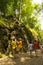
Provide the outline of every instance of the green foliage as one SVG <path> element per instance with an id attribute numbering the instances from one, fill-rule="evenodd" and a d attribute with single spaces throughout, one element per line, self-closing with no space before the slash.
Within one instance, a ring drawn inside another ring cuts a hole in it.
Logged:
<path id="1" fill-rule="evenodd" d="M 41 33 L 40 35 L 40 25 L 37 20 L 38 20 L 38 16 L 41 10 L 41 5 L 43 8 L 43 3 L 42 5 L 36 4 L 32 4 L 32 1 L 30 0 L 0 0 L 0 28 L 1 28 L 0 32 L 1 30 L 0 34 L 1 40 L 5 40 L 3 41 L 8 40 L 9 34 L 12 32 L 14 32 L 14 35 L 16 32 L 16 35 L 14 36 L 18 37 L 22 37 L 25 41 L 26 44 L 27 42 L 28 40 L 28 42 L 34 40 L 32 39 L 37 39 L 38 40 L 39 38 L 39 41 L 42 37 L 42 35 L 40 39 L 40 37 Z M 8 35 L 5 34 L 4 36 L 5 30 L 7 34 Z"/>
<path id="2" fill-rule="evenodd" d="M 39 40 L 40 44 L 43 44 L 43 30 L 40 30 L 39 33 Z"/>

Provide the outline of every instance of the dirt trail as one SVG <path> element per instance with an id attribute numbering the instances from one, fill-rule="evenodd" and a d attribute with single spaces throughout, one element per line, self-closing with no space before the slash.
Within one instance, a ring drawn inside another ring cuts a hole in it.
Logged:
<path id="1" fill-rule="evenodd" d="M 33 55 L 32 59 L 29 55 L 29 53 L 24 53 L 20 55 L 16 55 L 15 57 L 6 57 L 2 59 L 0 59 L 0 65 L 43 65 L 43 55 L 40 51 L 39 49 L 38 54 L 40 56 L 36 57 L 35 56 L 34 52 L 33 51 Z"/>

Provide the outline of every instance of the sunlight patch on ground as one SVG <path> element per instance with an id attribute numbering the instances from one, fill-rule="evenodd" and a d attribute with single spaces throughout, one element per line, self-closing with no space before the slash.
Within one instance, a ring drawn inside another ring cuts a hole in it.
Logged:
<path id="1" fill-rule="evenodd" d="M 7 61 L 8 65 L 10 65 L 12 63 L 12 65 L 13 65 L 13 64 L 10 60 L 8 63 Z M 16 65 L 16 62 L 14 61 L 14 65 Z"/>
<path id="2" fill-rule="evenodd" d="M 30 60 L 32 58 L 28 57 L 21 57 L 20 60 L 21 62 L 25 62 L 27 59 Z"/>
<path id="3" fill-rule="evenodd" d="M 25 58 L 23 57 L 21 57 L 20 60 L 21 62 L 25 62 Z"/>

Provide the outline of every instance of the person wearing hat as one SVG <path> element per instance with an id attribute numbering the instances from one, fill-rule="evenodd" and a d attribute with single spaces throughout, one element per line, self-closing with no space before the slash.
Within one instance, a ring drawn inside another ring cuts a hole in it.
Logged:
<path id="1" fill-rule="evenodd" d="M 13 57 L 15 55 L 16 51 L 17 43 L 15 38 L 13 38 L 11 43 L 12 47 Z"/>
<path id="2" fill-rule="evenodd" d="M 19 49 L 19 53 L 23 52 L 22 51 L 22 39 L 20 37 L 17 42 L 17 46 Z"/>

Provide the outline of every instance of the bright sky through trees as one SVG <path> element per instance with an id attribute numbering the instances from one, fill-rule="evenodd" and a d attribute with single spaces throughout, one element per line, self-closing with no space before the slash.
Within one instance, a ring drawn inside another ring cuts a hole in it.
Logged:
<path id="1" fill-rule="evenodd" d="M 39 20 L 41 25 L 41 29 L 43 29 L 43 19 L 42 15 L 43 17 L 42 12 L 40 16 L 39 15 Z M 41 4 L 43 1 L 43 0 L 33 0 L 32 3 L 36 3 Z"/>
<path id="2" fill-rule="evenodd" d="M 37 3 L 41 4 L 42 2 L 42 0 L 33 0 L 33 3 Z"/>

